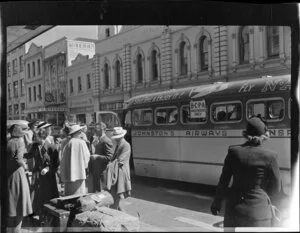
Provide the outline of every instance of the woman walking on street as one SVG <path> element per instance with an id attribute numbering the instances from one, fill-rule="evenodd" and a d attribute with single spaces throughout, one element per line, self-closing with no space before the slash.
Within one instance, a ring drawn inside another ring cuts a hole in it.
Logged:
<path id="1" fill-rule="evenodd" d="M 8 222 L 7 226 L 14 232 L 21 232 L 21 228 L 22 222 L 24 217 L 30 215 L 32 212 L 32 203 L 31 205 L 29 186 L 26 176 L 25 171 L 28 168 L 24 161 L 23 157 L 26 152 L 25 144 L 23 138 L 25 133 L 22 130 L 21 126 L 17 125 L 12 125 L 10 129 L 11 137 L 7 145 L 7 153 L 8 157 L 7 161 L 8 181 Z"/>
<path id="2" fill-rule="evenodd" d="M 211 211 L 214 215 L 218 214 L 221 208 L 221 203 L 227 190 L 231 177 L 233 177 L 233 183 L 229 191 L 228 199 L 226 204 L 224 218 L 224 227 L 271 227 L 271 221 L 272 215 L 270 205 L 268 201 L 268 194 L 271 197 L 279 192 L 280 186 L 280 172 L 278 166 L 276 153 L 266 148 L 263 142 L 269 138 L 269 133 L 263 121 L 257 117 L 253 117 L 248 121 L 247 128 L 243 133 L 244 137 L 248 140 L 244 144 L 229 147 L 220 179 L 217 188 L 216 194 L 211 206 Z"/>

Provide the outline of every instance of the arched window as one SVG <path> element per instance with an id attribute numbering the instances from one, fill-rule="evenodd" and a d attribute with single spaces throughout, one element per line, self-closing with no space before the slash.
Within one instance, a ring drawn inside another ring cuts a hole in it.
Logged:
<path id="1" fill-rule="evenodd" d="M 138 77 L 137 81 L 138 83 L 142 83 L 143 81 L 143 68 L 142 59 L 142 55 L 140 54 L 138 54 L 137 59 L 137 77 Z"/>
<path id="2" fill-rule="evenodd" d="M 249 36 L 249 27 L 245 26 L 243 27 L 241 27 L 239 33 L 239 56 L 240 64 L 247 63 L 249 63 L 249 56 L 250 52 L 249 47 L 250 43 Z"/>
<path id="3" fill-rule="evenodd" d="M 107 63 L 105 63 L 104 68 L 104 88 L 107 89 L 109 88 L 109 68 Z"/>
<path id="4" fill-rule="evenodd" d="M 277 26 L 269 26 L 271 27 L 267 27 L 267 54 L 268 58 L 272 58 L 280 56 L 279 55 L 279 27 Z"/>
<path id="5" fill-rule="evenodd" d="M 184 41 L 180 43 L 179 50 L 180 67 L 180 75 L 185 75 L 187 74 L 188 66 L 188 55 L 186 47 L 186 41 L 185 43 Z"/>
<path id="6" fill-rule="evenodd" d="M 203 71 L 208 70 L 208 40 L 206 36 L 202 36 L 199 40 L 199 45 L 200 61 L 200 70 Z"/>
<path id="7" fill-rule="evenodd" d="M 151 62 L 152 68 L 151 66 L 152 70 L 152 78 L 153 80 L 157 80 L 158 78 L 158 68 L 157 55 L 157 51 L 155 50 L 154 49 L 151 53 Z"/>
<path id="8" fill-rule="evenodd" d="M 121 85 L 121 67 L 120 62 L 118 59 L 115 64 L 115 73 L 116 87 L 120 87 Z"/>

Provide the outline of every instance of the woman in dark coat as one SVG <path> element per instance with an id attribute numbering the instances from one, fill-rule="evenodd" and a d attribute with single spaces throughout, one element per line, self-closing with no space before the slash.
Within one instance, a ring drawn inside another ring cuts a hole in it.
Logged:
<path id="1" fill-rule="evenodd" d="M 12 125 L 10 129 L 11 137 L 8 142 L 7 147 L 7 153 L 8 157 L 7 161 L 8 181 L 8 222 L 7 226 L 13 228 L 14 232 L 20 232 L 23 219 L 23 217 L 30 215 L 32 212 L 32 206 L 30 198 L 30 194 L 28 181 L 24 170 L 28 168 L 23 159 L 24 153 L 26 153 L 26 149 L 25 144 L 23 139 L 24 133 L 20 125 Z"/>
<path id="2" fill-rule="evenodd" d="M 39 216 L 41 221 L 43 216 L 43 205 L 51 199 L 59 197 L 58 189 L 56 179 L 56 174 L 59 164 L 59 154 L 55 144 L 50 144 L 45 141 L 47 135 L 46 130 L 43 128 L 39 130 L 37 136 L 37 141 L 32 146 L 31 153 L 30 151 L 29 156 L 33 158 L 34 162 L 34 166 L 32 175 L 31 194 L 31 198 L 33 206 L 33 210 L 34 214 Z"/>
<path id="3" fill-rule="evenodd" d="M 225 207 L 224 222 L 224 227 L 271 227 L 271 210 L 268 202 L 267 195 L 271 196 L 277 194 L 280 190 L 280 172 L 278 166 L 276 153 L 265 148 L 263 141 L 269 138 L 269 134 L 263 121 L 257 117 L 253 117 L 248 122 L 246 131 L 242 132 L 244 136 L 248 141 L 242 145 L 230 146 L 225 160 L 224 165 L 215 196 L 211 206 L 211 211 L 214 215 L 218 214 L 221 208 L 221 203 L 227 190 L 231 177 L 233 177 L 233 183 L 229 191 L 228 199 Z"/>

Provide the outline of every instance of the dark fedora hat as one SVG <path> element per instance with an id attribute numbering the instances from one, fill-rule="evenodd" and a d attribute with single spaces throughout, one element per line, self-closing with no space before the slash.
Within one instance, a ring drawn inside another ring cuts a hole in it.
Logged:
<path id="1" fill-rule="evenodd" d="M 248 120 L 246 131 L 247 134 L 251 136 L 260 136 L 267 132 L 267 128 L 265 124 L 262 120 L 261 118 L 257 117 L 252 117 L 252 118 Z"/>
<path id="2" fill-rule="evenodd" d="M 23 137 L 25 134 L 23 130 L 22 131 L 22 126 L 17 124 L 15 124 L 11 126 L 9 130 L 9 133 L 10 131 L 12 137 Z"/>

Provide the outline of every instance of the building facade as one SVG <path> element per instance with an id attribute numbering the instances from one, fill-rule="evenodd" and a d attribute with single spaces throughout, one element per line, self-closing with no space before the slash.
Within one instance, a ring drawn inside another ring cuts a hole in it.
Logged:
<path id="1" fill-rule="evenodd" d="M 79 53 L 92 57 L 95 53 L 95 47 L 94 43 L 90 42 L 71 40 L 64 37 L 44 47 L 44 68 L 45 102 L 44 102 L 46 114 L 45 115 L 45 120 L 54 124 L 58 125 L 62 125 L 67 117 L 67 95 L 66 97 L 67 89 L 67 77 L 66 68 L 71 65 L 71 61 L 74 60 Z"/>
<path id="2" fill-rule="evenodd" d="M 96 53 L 93 64 L 93 78 L 95 89 L 93 93 L 95 111 L 102 110 L 112 110 L 121 111 L 123 102 L 136 95 L 171 89 L 211 83 L 219 81 L 230 81 L 257 78 L 266 75 L 274 76 L 291 73 L 291 31 L 289 27 L 277 26 L 124 26 L 118 34 L 106 35 L 111 26 L 102 26 L 101 30 L 98 30 L 100 39 L 96 44 Z"/>
<path id="3" fill-rule="evenodd" d="M 92 57 L 90 60 L 88 55 L 84 56 L 82 54 L 78 54 L 76 58 L 72 62 L 71 60 L 72 65 L 67 68 L 67 97 L 68 95 L 67 102 L 67 107 L 68 111 L 67 114 L 70 120 L 74 122 L 74 121 L 84 123 L 91 123 L 93 120 L 93 114 L 94 110 L 93 103 L 93 95 L 92 88 L 93 90 L 92 79 L 92 61 L 93 63 Z"/>
<path id="4" fill-rule="evenodd" d="M 43 50 L 42 46 L 38 46 L 32 43 L 24 57 L 25 71 L 25 75 L 26 97 L 26 108 L 25 113 L 29 121 L 34 118 L 42 120 L 45 118 L 44 105 L 44 92 L 43 59 Z"/>
<path id="5" fill-rule="evenodd" d="M 25 110 L 26 106 L 25 99 L 26 94 L 25 83 L 24 61 L 25 49 L 25 45 L 19 47 L 7 54 L 7 112 L 8 114 L 7 119 L 26 119 Z"/>

